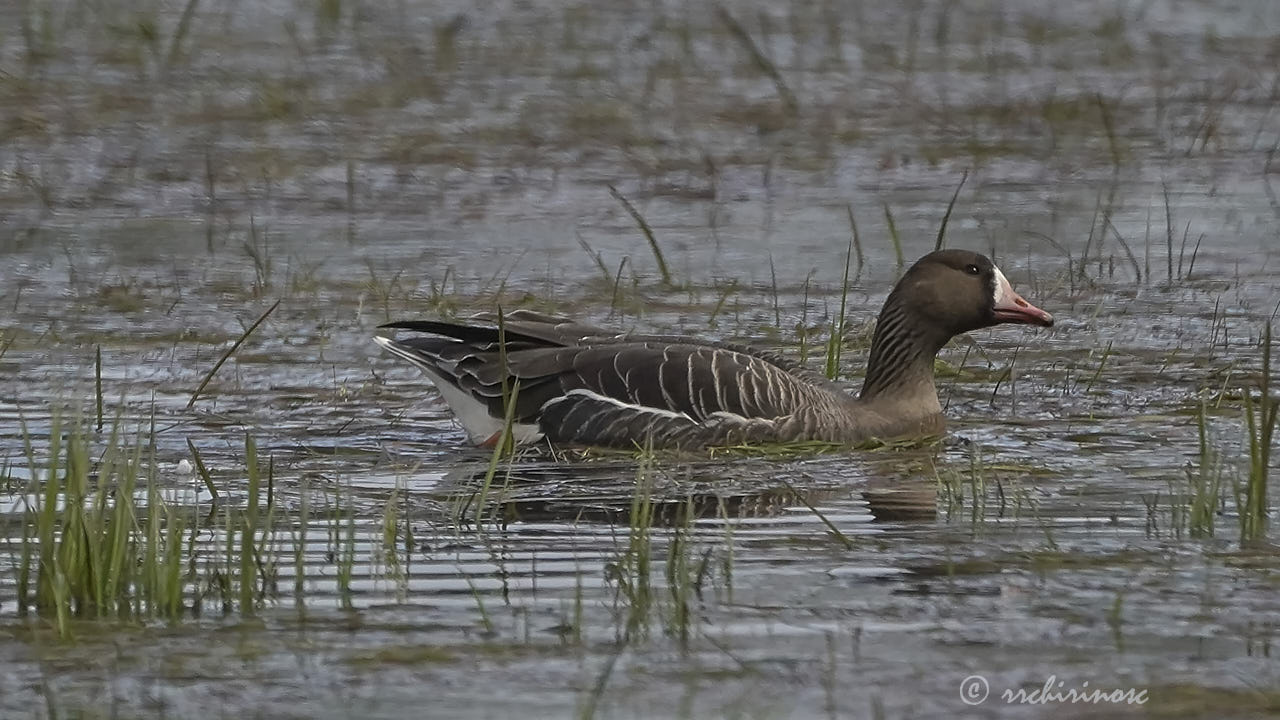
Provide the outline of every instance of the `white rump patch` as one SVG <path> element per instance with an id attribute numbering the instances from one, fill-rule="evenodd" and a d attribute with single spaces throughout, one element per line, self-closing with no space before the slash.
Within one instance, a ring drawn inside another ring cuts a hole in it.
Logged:
<path id="1" fill-rule="evenodd" d="M 487 404 L 450 382 L 441 372 L 430 365 L 425 357 L 405 348 L 392 339 L 384 336 L 375 336 L 374 340 L 386 350 L 420 368 L 434 384 L 461 425 L 473 444 L 481 445 L 494 439 L 504 428 L 504 421 L 489 414 Z M 543 435 L 536 424 L 517 423 L 512 426 L 512 434 L 516 444 L 526 444 L 540 441 Z"/>

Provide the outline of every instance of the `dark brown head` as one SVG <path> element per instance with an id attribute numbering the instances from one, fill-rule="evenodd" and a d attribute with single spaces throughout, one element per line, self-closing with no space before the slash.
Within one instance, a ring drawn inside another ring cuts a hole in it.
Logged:
<path id="1" fill-rule="evenodd" d="M 951 336 L 1004 323 L 1017 323 L 1050 327 L 1055 322 L 1050 314 L 1030 304 L 1014 291 L 1004 274 L 985 256 L 967 250 L 949 249 L 928 254 L 915 263 L 901 279 L 891 294 L 891 301 L 898 301 L 918 322 L 928 323 Z"/>
<path id="2" fill-rule="evenodd" d="M 1028 303 L 1015 292 L 1002 272 L 985 256 L 965 250 L 942 250 L 925 255 L 904 274 L 887 299 L 878 320 L 861 397 L 866 402 L 885 395 L 899 402 L 912 403 L 931 412 L 940 412 L 933 383 L 934 355 L 955 335 L 1004 323 L 1021 323 L 1048 327 L 1053 325 L 1052 315 Z"/>

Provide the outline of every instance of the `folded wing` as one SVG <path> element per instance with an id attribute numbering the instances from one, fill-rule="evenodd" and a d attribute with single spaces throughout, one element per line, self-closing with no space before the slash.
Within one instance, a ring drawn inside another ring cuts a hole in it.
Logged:
<path id="1" fill-rule="evenodd" d="M 400 340 L 378 337 L 379 344 L 423 369 L 439 387 L 475 442 L 484 442 L 500 426 L 507 400 L 514 397 L 513 419 L 517 425 L 538 428 L 538 434 L 558 443 L 629 447 L 650 442 L 656 447 L 684 447 L 781 439 L 800 408 L 813 404 L 814 387 L 768 356 L 719 345 L 617 335 L 589 326 L 531 313 L 513 313 L 505 318 L 501 330 L 484 315 L 465 323 L 422 321 L 393 323 L 383 327 L 420 331 L 429 335 Z"/>

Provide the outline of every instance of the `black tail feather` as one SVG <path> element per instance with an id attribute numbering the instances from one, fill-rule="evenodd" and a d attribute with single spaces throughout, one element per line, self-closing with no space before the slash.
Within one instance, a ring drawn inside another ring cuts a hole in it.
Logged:
<path id="1" fill-rule="evenodd" d="M 523 333 L 507 326 L 500 332 L 498 327 L 425 320 L 399 321 L 379 325 L 379 329 L 400 329 L 432 334 L 453 338 L 481 350 L 497 350 L 501 339 L 505 339 L 508 352 L 535 347 L 552 347 L 558 345 L 536 336 Z"/>

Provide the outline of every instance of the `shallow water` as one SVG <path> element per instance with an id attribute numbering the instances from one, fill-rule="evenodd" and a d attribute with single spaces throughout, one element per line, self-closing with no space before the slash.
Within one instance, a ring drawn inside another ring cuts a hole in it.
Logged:
<path id="1" fill-rule="evenodd" d="M 0 7 L 0 308 L 0 509 L 12 561 L 0 561 L 0 717 L 205 716 L 324 717 L 458 716 L 909 717 L 1080 715 L 1257 716 L 1280 710 L 1280 670 L 1270 651 L 1280 625 L 1275 549 L 1239 546 L 1236 501 L 1225 487 L 1213 537 L 1192 538 L 1185 521 L 1189 474 L 1199 467 L 1198 398 L 1210 402 L 1209 441 L 1223 455 L 1227 486 L 1246 471 L 1240 389 L 1257 381 L 1262 328 L 1277 304 L 1280 6 L 1228 2 L 1072 3 L 937 2 L 726 6 L 784 79 L 781 92 L 714 11 L 673 5 L 506 3 L 478 13 L 469 5 L 270 2 L 201 6 L 181 32 L 181 8 L 147 2 Z M 378 354 L 368 338 L 384 320 L 523 306 L 574 314 L 609 326 L 754 341 L 819 361 L 839 297 L 852 212 L 865 261 L 852 278 L 845 377 L 857 383 L 873 316 L 897 274 L 890 215 L 908 261 L 932 249 L 949 200 L 968 171 L 945 231 L 947 245 L 991 252 L 1023 295 L 1059 319 L 1052 331 L 1004 328 L 976 333 L 944 350 L 940 392 L 952 424 L 948 441 L 930 447 L 778 457 L 525 459 L 500 466 L 490 505 L 478 498 L 489 455 L 470 449 L 435 392 L 417 371 Z M 179 622 L 78 623 L 74 643 L 58 639 L 49 620 L 18 616 L 16 570 L 22 503 L 31 491 L 23 436 L 41 453 L 55 420 L 93 417 L 98 349 L 106 419 L 147 437 L 154 418 L 158 478 L 173 504 L 215 514 L 197 532 L 198 566 L 219 558 L 220 516 L 246 505 L 245 434 L 271 464 L 277 526 L 275 591 L 248 617 L 209 601 Z M 654 498 L 652 606 L 639 611 L 624 591 L 630 518 L 638 486 Z M 1039 688 L 1052 678 L 1067 688 L 1146 689 L 1146 705 L 1005 703 L 1002 691 Z M 607 185 L 613 184 L 650 223 L 678 288 L 663 287 L 652 252 Z M 222 354 L 276 299 L 281 304 L 221 369 L 189 411 L 188 399 Z M 221 493 L 216 506 L 197 478 L 177 469 L 197 446 Z M 984 703 L 965 704 L 960 683 L 978 674 L 991 690 Z M 480 507 L 502 510 L 504 523 L 470 523 Z M 354 551 L 349 587 L 338 570 L 345 547 Z"/>

